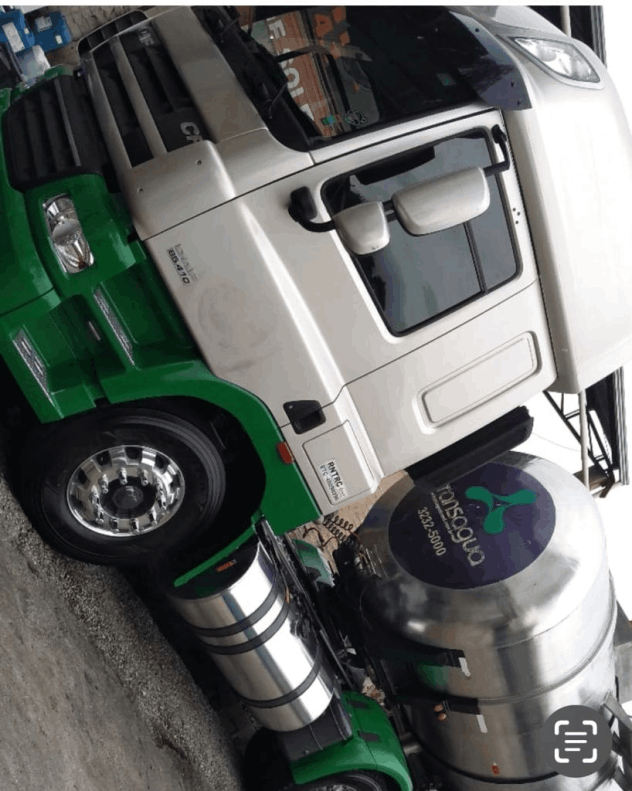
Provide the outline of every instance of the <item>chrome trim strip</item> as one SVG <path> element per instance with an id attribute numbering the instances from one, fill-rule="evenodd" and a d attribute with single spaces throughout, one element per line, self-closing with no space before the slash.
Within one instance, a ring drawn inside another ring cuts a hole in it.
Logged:
<path id="1" fill-rule="evenodd" d="M 92 321 L 88 320 L 87 322 L 87 326 L 90 331 L 97 342 L 101 342 L 102 339 L 100 334 Z"/>
<path id="2" fill-rule="evenodd" d="M 132 349 L 132 345 L 130 340 L 105 297 L 101 289 L 98 289 L 93 292 L 94 299 L 111 329 L 121 346 L 131 364 L 135 365 Z"/>
<path id="3" fill-rule="evenodd" d="M 24 330 L 20 330 L 13 339 L 13 344 L 20 356 L 43 391 L 50 402 L 54 403 L 49 387 L 47 374 L 45 366 L 41 358 L 34 348 L 30 339 Z"/>
<path id="4" fill-rule="evenodd" d="M 53 83 L 59 106 L 65 131 L 69 142 L 75 166 L 79 166 L 81 163 L 80 158 L 64 100 L 59 80 L 52 80 Z"/>

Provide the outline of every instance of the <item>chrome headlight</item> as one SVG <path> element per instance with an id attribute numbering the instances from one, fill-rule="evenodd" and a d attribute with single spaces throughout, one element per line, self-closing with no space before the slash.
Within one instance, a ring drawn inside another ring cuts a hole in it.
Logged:
<path id="1" fill-rule="evenodd" d="M 579 82 L 598 83 L 600 78 L 584 55 L 571 43 L 562 41 L 535 38 L 515 37 L 511 40 L 527 52 L 544 67 L 558 75 Z"/>
<path id="2" fill-rule="evenodd" d="M 76 273 L 94 264 L 94 258 L 84 234 L 73 203 L 68 195 L 59 195 L 43 205 L 50 238 L 57 257 L 64 270 L 70 273 Z"/>

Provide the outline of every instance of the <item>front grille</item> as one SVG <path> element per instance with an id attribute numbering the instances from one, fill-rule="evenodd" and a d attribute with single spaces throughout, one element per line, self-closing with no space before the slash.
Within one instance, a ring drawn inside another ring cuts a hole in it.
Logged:
<path id="1" fill-rule="evenodd" d="M 96 173 L 111 177 L 108 157 L 83 80 L 67 75 L 62 75 L 52 80 L 42 82 L 18 98 L 6 112 L 4 120 L 4 137 L 8 174 L 11 185 L 18 190 L 23 191 L 56 179 L 79 174 Z"/>
<path id="2" fill-rule="evenodd" d="M 110 47 L 105 46 L 98 49 L 94 54 L 94 58 L 105 93 L 117 126 L 132 166 L 135 166 L 152 158 L 152 153 L 126 89 Z"/>
<path id="3" fill-rule="evenodd" d="M 168 151 L 187 145 L 187 139 L 181 128 L 197 128 L 200 135 L 208 140 L 203 121 L 196 108 L 179 74 L 167 52 L 150 29 L 146 27 L 120 37 L 137 80 Z"/>
<path id="4" fill-rule="evenodd" d="M 202 139 L 211 139 L 199 112 L 168 52 L 151 25 L 147 23 L 114 38 L 97 48 L 91 55 L 113 118 L 132 168 L 152 158 Z"/>
<path id="5" fill-rule="evenodd" d="M 135 24 L 142 22 L 146 19 L 146 14 L 140 10 L 134 10 L 126 14 L 113 20 L 92 32 L 81 39 L 78 45 L 78 51 L 80 58 L 99 45 L 117 35 Z"/>

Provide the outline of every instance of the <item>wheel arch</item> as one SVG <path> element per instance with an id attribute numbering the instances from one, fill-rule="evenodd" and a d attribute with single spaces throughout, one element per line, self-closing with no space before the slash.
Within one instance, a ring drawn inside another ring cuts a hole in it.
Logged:
<path id="1" fill-rule="evenodd" d="M 249 441 L 263 471 L 264 478 L 259 511 L 267 518 L 275 533 L 281 534 L 317 517 L 319 512 L 314 499 L 296 463 L 287 464 L 282 460 L 277 447 L 284 440 L 281 431 L 264 403 L 253 394 L 235 385 L 215 377 L 200 360 L 189 360 L 101 378 L 101 385 L 109 404 L 120 405 L 129 402 L 142 402 L 147 405 L 154 404 L 168 410 L 168 402 L 186 401 L 203 420 L 222 414 L 234 419 Z"/>
<path id="2" fill-rule="evenodd" d="M 293 780 L 297 785 L 309 783 L 335 773 L 357 770 L 364 770 L 378 772 L 384 776 L 396 791 L 413 791 L 412 781 L 401 745 L 390 721 L 377 702 L 356 692 L 348 691 L 342 693 L 342 702 L 350 717 L 353 734 L 348 740 L 325 748 L 321 751 L 289 763 Z"/>

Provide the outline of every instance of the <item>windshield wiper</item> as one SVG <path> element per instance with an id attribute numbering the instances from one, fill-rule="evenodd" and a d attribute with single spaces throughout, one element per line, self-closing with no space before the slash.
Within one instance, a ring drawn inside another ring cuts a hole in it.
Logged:
<path id="1" fill-rule="evenodd" d="M 287 77 L 274 56 L 250 34 L 240 27 L 238 15 L 223 7 L 213 6 L 209 7 L 194 7 L 194 12 L 224 56 L 238 79 L 266 122 L 272 122 L 273 116 L 279 116 L 275 133 L 280 139 L 291 140 L 290 147 L 299 142 L 295 136 L 300 135 L 300 150 L 305 150 L 320 143 L 318 131 L 313 122 L 295 103 L 289 96 Z M 279 117 L 282 107 L 285 111 Z"/>
<path id="2" fill-rule="evenodd" d="M 312 43 L 294 50 L 274 56 L 276 62 L 281 63 L 306 54 L 319 54 L 329 58 L 333 58 L 329 49 L 317 43 Z M 372 62 L 371 58 L 359 48 L 349 45 L 345 45 L 340 51 L 339 57 L 343 59 L 359 61 Z"/>
<path id="3" fill-rule="evenodd" d="M 272 99 L 267 102 L 262 109 L 264 116 L 264 120 L 269 121 L 273 114 L 277 104 L 282 96 L 288 89 L 288 84 L 286 81 L 279 89 Z"/>

